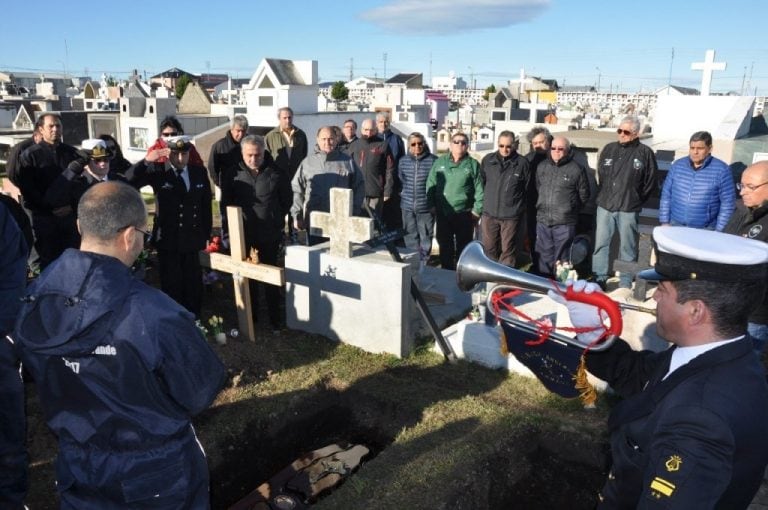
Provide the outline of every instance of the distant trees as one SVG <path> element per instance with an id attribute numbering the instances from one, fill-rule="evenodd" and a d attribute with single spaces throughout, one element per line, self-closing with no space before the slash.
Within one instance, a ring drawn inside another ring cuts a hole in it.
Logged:
<path id="1" fill-rule="evenodd" d="M 489 85 L 491 86 L 486 87 L 483 96 L 482 96 L 484 100 L 488 101 L 491 94 L 495 93 L 496 92 L 496 88 L 494 84 Z"/>
<path id="2" fill-rule="evenodd" d="M 334 100 L 339 101 L 343 101 L 348 99 L 349 95 L 349 89 L 345 85 L 344 81 L 338 81 L 333 83 L 331 90 L 331 96 Z"/>
<path id="3" fill-rule="evenodd" d="M 177 99 L 181 99 L 187 87 L 192 80 L 188 74 L 184 74 L 179 77 L 176 83 L 175 90 L 175 95 Z"/>

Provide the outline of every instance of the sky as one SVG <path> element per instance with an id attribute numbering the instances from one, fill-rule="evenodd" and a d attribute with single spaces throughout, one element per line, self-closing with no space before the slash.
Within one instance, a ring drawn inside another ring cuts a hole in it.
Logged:
<path id="1" fill-rule="evenodd" d="M 358 3 L 337 0 L 249 1 L 110 2 L 37 0 L 32 8 L 25 2 L 6 2 L 0 9 L 0 71 L 61 72 L 98 79 L 102 73 L 126 79 L 134 69 L 148 77 L 174 67 L 193 73 L 226 73 L 236 78 L 250 78 L 263 57 L 318 61 L 320 81 L 347 81 L 352 76 L 389 77 L 402 72 L 422 72 L 425 86 L 435 77 L 453 72 L 479 87 L 502 86 L 525 70 L 527 75 L 556 80 L 560 86 L 599 86 L 601 91 L 650 92 L 669 84 L 700 89 L 701 72 L 691 70 L 691 63 L 703 61 L 706 49 L 716 50 L 716 62 L 727 62 L 727 70 L 713 72 L 712 91 L 768 95 L 768 40 L 764 36 L 764 0 L 740 0 L 697 2 L 647 0 L 640 2 L 612 2 L 592 0 L 370 0 Z"/>

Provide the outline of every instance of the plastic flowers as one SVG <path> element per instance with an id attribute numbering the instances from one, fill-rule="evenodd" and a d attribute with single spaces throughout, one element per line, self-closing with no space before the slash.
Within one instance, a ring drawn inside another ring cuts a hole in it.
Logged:
<path id="1" fill-rule="evenodd" d="M 220 316 L 214 315 L 208 319 L 208 324 L 211 328 L 213 334 L 215 335 L 219 334 L 223 332 L 223 320 Z"/>

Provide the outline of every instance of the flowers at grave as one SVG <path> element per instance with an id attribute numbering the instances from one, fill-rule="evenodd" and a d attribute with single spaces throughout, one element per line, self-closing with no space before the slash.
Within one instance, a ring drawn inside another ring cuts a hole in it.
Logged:
<path id="1" fill-rule="evenodd" d="M 223 332 L 223 320 L 220 316 L 214 315 L 209 318 L 208 324 L 211 328 L 212 334 L 217 335 Z"/>
<path id="2" fill-rule="evenodd" d="M 207 243 L 205 250 L 206 253 L 220 252 L 222 248 L 221 241 L 221 236 L 213 236 L 210 242 Z"/>
<path id="3" fill-rule="evenodd" d="M 199 319 L 195 321 L 195 324 L 204 336 L 207 336 L 208 332 L 207 328 L 203 325 L 201 321 Z"/>

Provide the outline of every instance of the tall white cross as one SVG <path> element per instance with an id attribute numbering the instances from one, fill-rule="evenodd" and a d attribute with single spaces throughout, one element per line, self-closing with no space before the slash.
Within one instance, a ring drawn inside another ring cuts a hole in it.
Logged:
<path id="1" fill-rule="evenodd" d="M 727 64 L 724 62 L 714 62 L 715 54 L 715 50 L 707 50 L 705 54 L 705 62 L 691 63 L 691 70 L 701 70 L 703 73 L 701 87 L 701 96 L 709 96 L 710 94 L 712 76 L 712 72 L 725 70 Z"/>

